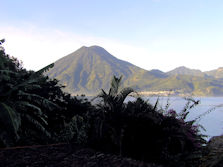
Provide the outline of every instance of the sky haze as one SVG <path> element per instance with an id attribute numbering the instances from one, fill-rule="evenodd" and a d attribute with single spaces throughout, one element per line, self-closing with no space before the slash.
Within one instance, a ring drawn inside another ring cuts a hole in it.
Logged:
<path id="1" fill-rule="evenodd" d="M 183 66 L 204 71 L 215 69 L 223 66 L 222 62 L 223 50 L 223 1 L 219 0 L 151 0 L 130 1 L 128 0 L 119 1 L 115 0 L 111 1 L 107 1 L 97 0 L 93 1 L 87 0 L 80 1 L 70 0 L 58 1 L 60 0 L 40 0 L 36 1 L 20 0 L 21 1 L 9 0 L 5 1 L 0 0 L 1 10 L 0 38 L 7 39 L 4 45 L 7 53 L 18 58 L 24 62 L 24 67 L 34 70 L 37 70 L 76 50 L 82 46 L 100 45 L 117 58 L 128 61 L 138 66 L 148 70 L 155 69 L 159 69 L 163 71 L 168 71 L 179 66 Z"/>

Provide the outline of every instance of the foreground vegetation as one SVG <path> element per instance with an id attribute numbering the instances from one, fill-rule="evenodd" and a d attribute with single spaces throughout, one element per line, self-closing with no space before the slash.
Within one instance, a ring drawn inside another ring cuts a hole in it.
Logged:
<path id="1" fill-rule="evenodd" d="M 92 105 L 90 101 L 83 96 L 78 96 L 74 97 L 62 91 L 63 86 L 59 84 L 57 80 L 48 78 L 42 74 L 54 65 L 52 64 L 36 72 L 27 70 L 23 68 L 18 60 L 6 54 L 2 45 L 0 51 L 0 147 L 8 147 L 22 145 L 47 144 L 67 142 L 90 148 L 107 153 L 119 155 L 135 159 L 167 166 L 198 166 L 205 151 L 205 143 L 204 136 L 199 133 L 198 126 L 195 125 L 195 121 L 185 121 L 189 112 L 188 110 L 198 103 L 192 99 L 188 99 L 188 104 L 179 115 L 173 110 L 161 110 L 157 108 L 157 103 L 152 105 L 140 98 L 124 103 L 125 98 L 135 90 L 130 88 L 126 88 L 119 90 L 121 82 L 121 77 L 113 77 L 109 91 L 102 90 L 100 94 L 94 99 L 96 104 Z M 1 40 L 0 45 L 5 41 Z"/>

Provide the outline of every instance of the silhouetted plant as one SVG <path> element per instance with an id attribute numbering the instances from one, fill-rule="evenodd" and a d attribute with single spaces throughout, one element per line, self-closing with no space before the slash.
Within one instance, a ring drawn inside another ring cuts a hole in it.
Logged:
<path id="1" fill-rule="evenodd" d="M 52 64 L 36 72 L 23 70 L 20 62 L 16 59 L 6 54 L 3 47 L 1 45 L 0 51 L 0 125 L 0 143 L 4 146 L 10 146 L 18 144 L 32 144 L 39 143 L 60 142 L 57 138 L 63 130 L 70 129 L 67 127 L 73 128 L 75 132 L 71 131 L 70 135 L 66 140 L 69 140 L 70 136 L 73 137 L 73 140 L 79 140 L 77 143 L 81 141 L 81 136 L 84 136 L 84 127 L 86 126 L 82 116 L 86 114 L 91 105 L 86 99 L 73 97 L 67 94 L 62 91 L 63 86 L 59 85 L 57 80 L 52 80 L 42 74 L 54 65 Z M 2 39 L 0 45 L 4 42 Z M 64 135 L 63 139 L 65 139 Z"/>
<path id="2" fill-rule="evenodd" d="M 1 118 L 2 129 L 0 137 L 5 146 L 9 146 L 15 144 L 20 137 L 19 132 L 24 123 L 28 127 L 33 127 L 28 130 L 35 129 L 41 132 L 44 136 L 50 137 L 50 133 L 46 130 L 47 123 L 46 119 L 47 117 L 42 110 L 42 108 L 53 109 L 51 108 L 57 107 L 57 105 L 45 98 L 33 92 L 33 90 L 37 89 L 41 87 L 41 83 L 45 81 L 45 78 L 40 76 L 48 67 L 36 72 L 29 72 L 22 68 L 18 60 L 5 54 L 4 48 L 0 50 L 0 57 L 1 61 L 0 68 L 0 82 L 1 86 L 0 91 Z M 4 127 L 12 127 L 8 129 Z"/>
<path id="3" fill-rule="evenodd" d="M 121 110 L 123 106 L 123 103 L 126 98 L 130 93 L 134 92 L 134 90 L 133 89 L 129 87 L 125 88 L 120 91 L 119 90 L 121 84 L 122 76 L 118 78 L 119 77 L 113 76 L 110 87 L 109 91 L 107 94 L 102 88 L 101 93 L 95 98 L 100 98 L 102 100 L 99 106 L 99 107 L 105 111 L 112 112 L 119 110 Z"/>
<path id="4" fill-rule="evenodd" d="M 140 98 L 138 98 L 134 101 L 129 101 L 127 104 L 123 105 L 119 108 L 114 103 L 107 102 L 109 98 L 107 94 L 103 92 L 106 102 L 102 103 L 96 112 L 92 115 L 90 132 L 89 137 L 90 145 L 95 148 L 106 152 L 110 152 L 133 158 L 150 162 L 154 162 L 172 166 L 185 166 L 197 160 L 201 154 L 199 152 L 204 142 L 203 136 L 198 134 L 198 128 L 194 126 L 192 121 L 186 122 L 185 120 L 188 110 L 184 110 L 182 115 L 178 117 L 174 111 L 166 115 L 159 111 L 158 107 L 158 99 L 154 106 Z M 111 101 L 115 102 L 113 97 Z"/>
<path id="5" fill-rule="evenodd" d="M 131 88 L 125 88 L 120 91 L 119 90 L 119 89 L 121 82 L 122 77 L 118 77 L 120 78 L 113 76 L 109 90 L 107 94 L 102 88 L 102 92 L 95 98 L 99 98 L 101 100 L 94 112 L 90 113 L 89 121 L 91 126 L 89 132 L 89 141 L 90 145 L 95 146 L 104 150 L 115 152 L 118 150 L 121 151 L 119 147 L 120 147 L 122 129 L 116 129 L 120 127 L 119 122 L 120 123 L 119 119 L 121 118 L 120 115 L 125 109 L 124 101 L 128 95 L 135 91 Z M 115 126 L 115 122 L 119 123 L 116 125 Z"/>

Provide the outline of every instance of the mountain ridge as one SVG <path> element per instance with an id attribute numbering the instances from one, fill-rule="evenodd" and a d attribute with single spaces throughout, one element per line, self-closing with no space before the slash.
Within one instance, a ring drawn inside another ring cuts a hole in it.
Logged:
<path id="1" fill-rule="evenodd" d="M 201 70 L 193 69 L 188 68 L 184 66 L 179 66 L 181 67 L 178 67 L 168 72 L 166 72 L 170 75 L 186 75 L 199 76 L 203 76 L 204 74 Z"/>
<path id="2" fill-rule="evenodd" d="M 138 91 L 164 91 L 170 90 L 179 91 L 183 93 L 189 93 L 197 95 L 223 95 L 223 85 L 222 81 L 223 75 L 220 71 L 213 71 L 203 72 L 199 70 L 190 69 L 184 66 L 176 68 L 168 72 L 165 72 L 155 69 L 148 71 L 130 63 L 116 58 L 100 46 L 95 45 L 88 47 L 84 46 L 64 57 L 63 57 L 55 62 L 55 66 L 47 72 L 47 75 L 52 78 L 56 78 L 60 80 L 60 83 L 66 86 L 64 90 L 72 94 L 78 94 L 95 95 L 102 89 L 108 90 L 111 78 L 115 75 L 118 76 L 123 76 L 123 86 L 126 87 L 130 86 L 131 87 Z"/>

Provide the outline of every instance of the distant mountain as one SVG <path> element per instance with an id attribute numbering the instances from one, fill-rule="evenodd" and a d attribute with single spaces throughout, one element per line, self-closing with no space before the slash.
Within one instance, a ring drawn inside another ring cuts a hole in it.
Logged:
<path id="1" fill-rule="evenodd" d="M 152 75 L 157 78 L 166 78 L 169 76 L 167 74 L 159 70 L 155 69 L 152 70 L 148 72 L 150 73 L 148 74 Z"/>
<path id="2" fill-rule="evenodd" d="M 168 72 L 166 73 L 169 75 L 184 75 L 199 76 L 205 76 L 205 72 L 204 74 L 203 72 L 199 70 L 192 69 L 186 68 L 188 67 L 180 66 L 182 67 L 175 68 L 175 69 Z"/>
<path id="3" fill-rule="evenodd" d="M 222 67 L 218 68 L 218 69 L 205 72 L 207 75 L 217 78 L 223 78 L 223 67 Z"/>
<path id="4" fill-rule="evenodd" d="M 223 95 L 223 83 L 221 79 L 212 76 L 220 76 L 220 72 L 217 73 L 213 71 L 209 72 L 203 73 L 199 70 L 195 70 L 189 69 L 185 67 L 180 67 L 166 73 L 159 70 L 154 70 L 148 71 L 138 67 L 128 62 L 118 59 L 110 54 L 106 50 L 101 47 L 97 46 L 92 46 L 90 47 L 82 47 L 76 51 L 56 61 L 54 67 L 47 72 L 47 75 L 52 78 L 56 78 L 60 80 L 60 83 L 66 86 L 64 90 L 72 94 L 79 94 L 94 95 L 99 93 L 100 89 L 105 89 L 106 91 L 109 87 L 111 79 L 114 75 L 119 76 L 123 75 L 123 87 L 129 86 L 133 88 L 138 91 L 150 92 L 153 91 L 167 91 L 172 90 L 179 93 L 184 94 L 191 94 L 199 96 L 209 95 L 210 96 L 218 96 Z"/>

